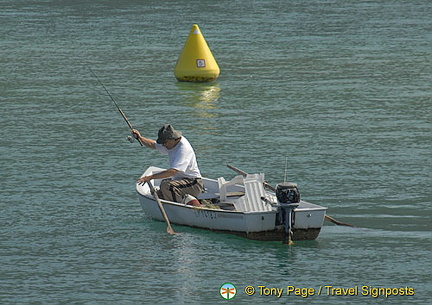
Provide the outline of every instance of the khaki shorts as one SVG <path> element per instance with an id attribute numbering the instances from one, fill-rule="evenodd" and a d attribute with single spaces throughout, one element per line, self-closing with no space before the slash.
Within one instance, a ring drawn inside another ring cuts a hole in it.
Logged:
<path id="1" fill-rule="evenodd" d="M 160 185 L 160 190 L 159 188 L 158 194 L 160 198 L 165 200 L 177 202 L 182 202 L 184 196 L 188 194 L 196 197 L 203 192 L 204 188 L 203 183 L 201 178 L 183 178 L 185 179 L 173 180 L 167 179 L 162 181 Z"/>

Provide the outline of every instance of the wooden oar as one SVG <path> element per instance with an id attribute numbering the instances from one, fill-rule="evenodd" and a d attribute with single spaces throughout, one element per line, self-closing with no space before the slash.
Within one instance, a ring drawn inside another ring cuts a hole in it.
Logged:
<path id="1" fill-rule="evenodd" d="M 147 181 L 148 187 L 149 185 L 150 190 L 156 201 L 164 219 L 167 224 L 167 233 L 172 234 L 177 234 L 173 229 L 171 226 L 169 219 L 165 211 L 162 203 L 156 191 L 150 181 Z"/>
<path id="2" fill-rule="evenodd" d="M 325 219 L 326 219 L 336 224 L 337 225 L 343 226 L 356 227 L 356 226 L 346 223 L 338 221 L 331 217 L 327 215 L 325 215 Z"/>
<path id="3" fill-rule="evenodd" d="M 249 174 L 248 173 L 229 164 L 227 164 L 227 167 L 231 169 L 241 175 L 245 177 Z M 265 187 L 273 191 L 276 191 L 276 188 L 275 188 L 266 182 L 264 181 L 263 183 L 264 187 Z"/>
<path id="4" fill-rule="evenodd" d="M 345 226 L 356 227 L 356 226 L 342 222 L 338 221 L 331 217 L 327 215 L 325 215 L 325 219 L 326 219 L 336 224 L 336 225 Z M 227 167 L 242 175 L 246 177 L 247 173 L 229 164 L 227 164 Z M 264 187 L 268 188 L 273 191 L 276 191 L 276 189 L 272 186 L 267 183 L 268 182 L 263 182 Z"/>

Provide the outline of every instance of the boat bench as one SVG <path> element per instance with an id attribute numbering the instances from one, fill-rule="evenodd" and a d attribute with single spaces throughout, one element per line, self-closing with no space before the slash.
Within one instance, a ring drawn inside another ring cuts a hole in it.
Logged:
<path id="1" fill-rule="evenodd" d="M 197 196 L 197 199 L 209 200 L 214 199 L 219 199 L 220 197 L 220 193 L 202 193 Z M 243 192 L 227 192 L 226 195 L 228 197 L 240 197 L 245 195 L 245 193 Z"/>
<path id="2" fill-rule="evenodd" d="M 245 196 L 240 197 L 239 199 L 234 202 L 235 207 L 237 211 L 242 212 L 257 212 L 270 211 L 273 209 L 271 205 L 263 203 L 262 197 L 266 195 L 263 184 L 264 180 L 264 174 L 254 174 L 250 175 L 248 174 L 245 178 L 241 175 L 235 177 L 231 180 L 227 181 L 222 177 L 218 179 L 219 188 L 220 194 L 220 198 L 221 202 L 227 201 L 228 194 L 227 187 L 231 186 L 240 185 L 244 185 L 245 192 Z"/>

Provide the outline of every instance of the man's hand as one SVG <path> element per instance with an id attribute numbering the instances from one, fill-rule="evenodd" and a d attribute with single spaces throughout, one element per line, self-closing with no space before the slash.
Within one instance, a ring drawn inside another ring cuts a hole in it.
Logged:
<path id="1" fill-rule="evenodd" d="M 141 136 L 140 132 L 138 130 L 134 129 L 132 129 L 131 132 L 134 138 L 138 140 Z"/>
<path id="2" fill-rule="evenodd" d="M 137 183 L 140 185 L 143 185 L 149 181 L 153 179 L 162 179 L 169 178 L 175 175 L 178 171 L 175 169 L 174 169 L 171 168 L 164 171 L 148 176 L 141 177 L 137 179 Z"/>
<path id="3" fill-rule="evenodd" d="M 153 177 L 151 176 L 145 176 L 137 179 L 137 183 L 140 185 L 144 185 L 145 184 L 149 181 L 153 179 Z"/>
<path id="4" fill-rule="evenodd" d="M 155 143 L 157 142 L 153 140 L 143 137 L 139 131 L 135 129 L 132 129 L 131 132 L 133 137 L 139 141 L 141 145 L 145 145 L 145 146 L 150 148 L 152 149 L 156 149 Z"/>

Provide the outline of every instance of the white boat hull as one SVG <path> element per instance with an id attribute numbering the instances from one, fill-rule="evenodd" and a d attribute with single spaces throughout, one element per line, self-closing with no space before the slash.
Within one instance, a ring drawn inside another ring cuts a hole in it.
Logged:
<path id="1" fill-rule="evenodd" d="M 221 231 L 243 236 L 253 239 L 266 240 L 283 240 L 285 232 L 283 225 L 277 225 L 280 209 L 267 207 L 266 210 L 258 211 L 243 211 L 229 210 L 201 207 L 197 207 L 169 201 L 161 200 L 166 213 L 171 223 L 206 229 L 216 231 Z M 292 226 L 293 236 L 293 240 L 314 239 L 317 237 L 322 226 L 326 210 L 326 208 L 321 206 L 303 201 L 299 201 L 299 205 L 293 212 L 293 221 Z M 157 220 L 164 221 L 162 214 L 155 200 L 151 194 L 149 188 L 146 184 L 142 186 L 137 184 L 136 188 L 143 211 L 149 217 Z M 216 193 L 217 181 L 209 179 L 203 179 L 208 194 Z M 163 170 L 155 167 L 151 167 L 142 175 L 146 175 Z M 242 196 L 240 196 L 229 199 L 234 203 Z M 157 188 L 160 182 L 156 180 L 152 182 Z M 242 189 L 237 184 L 234 189 Z"/>

